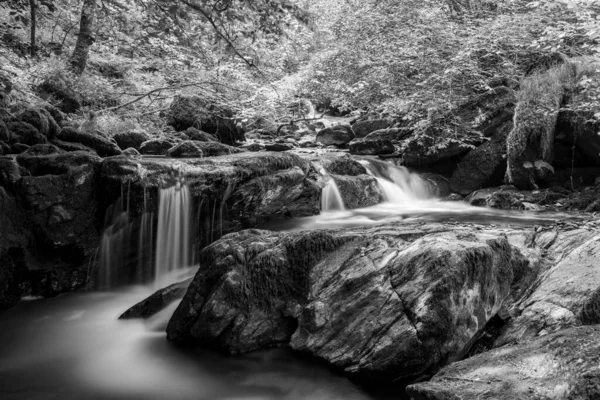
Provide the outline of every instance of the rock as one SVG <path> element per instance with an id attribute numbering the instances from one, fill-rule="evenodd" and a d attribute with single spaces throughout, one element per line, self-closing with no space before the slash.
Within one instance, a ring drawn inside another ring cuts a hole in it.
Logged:
<path id="1" fill-rule="evenodd" d="M 209 133 L 200 130 L 193 127 L 189 127 L 189 128 L 185 130 L 185 132 L 189 138 L 190 140 L 206 142 L 218 142 L 218 139 L 213 135 Z"/>
<path id="2" fill-rule="evenodd" d="M 388 382 L 418 377 L 462 357 L 469 349 L 477 335 L 511 295 L 511 287 L 521 285 L 530 263 L 504 237 L 496 233 L 465 228 L 405 224 L 331 231 L 325 230 L 279 233 L 255 230 L 248 230 L 227 235 L 201 252 L 201 264 L 205 266 L 197 274 L 167 327 L 168 339 L 178 343 L 192 343 L 231 353 L 242 353 L 289 342 L 292 348 L 318 358 L 356 379 L 371 382 Z"/>
<path id="3" fill-rule="evenodd" d="M 215 135 L 222 143 L 231 145 L 238 141 L 245 141 L 244 132 L 235 123 L 233 111 L 224 105 L 215 103 L 211 100 L 201 98 L 197 96 L 180 96 L 175 97 L 170 107 L 167 118 L 167 124 L 173 126 L 176 130 L 181 131 L 185 130 L 190 127 L 194 127 Z"/>
<path id="4" fill-rule="evenodd" d="M 408 386 L 406 392 L 415 400 L 445 400 L 454 399 L 469 400 L 492 399 L 498 400 L 533 399 L 600 399 L 600 373 L 598 369 L 600 349 L 600 326 L 596 325 L 568 329 L 542 337 L 522 345 L 502 347 L 453 364 L 445 368 L 430 381 Z"/>
<path id="5" fill-rule="evenodd" d="M 337 125 L 330 128 L 325 128 L 321 130 L 317 133 L 316 140 L 317 142 L 327 146 L 331 145 L 340 146 L 347 144 L 355 138 L 352 128 L 348 125 Z"/>
<path id="6" fill-rule="evenodd" d="M 56 138 L 62 141 L 82 144 L 95 150 L 99 155 L 103 157 L 117 155 L 121 154 L 121 151 L 116 142 L 103 136 L 99 131 L 95 132 L 79 131 L 73 128 L 65 127 Z"/>
<path id="7" fill-rule="evenodd" d="M 11 144 L 11 149 L 10 153 L 15 154 L 19 154 L 27 150 L 29 147 L 28 145 L 21 143 L 16 143 L 12 145 Z"/>
<path id="8" fill-rule="evenodd" d="M 370 140 L 381 140 L 385 139 L 393 141 L 398 141 L 403 139 L 407 137 L 414 131 L 410 128 L 389 128 L 387 129 L 383 129 L 372 132 L 365 136 L 365 139 Z"/>
<path id="9" fill-rule="evenodd" d="M 6 123 L 4 121 L 0 121 L 0 142 L 11 143 L 11 134 L 7 127 Z"/>
<path id="10" fill-rule="evenodd" d="M 55 138 L 50 142 L 54 145 L 59 148 L 69 152 L 80 151 L 85 151 L 97 154 L 95 150 L 91 148 L 80 143 L 73 142 L 69 142 L 63 141 Z"/>
<path id="11" fill-rule="evenodd" d="M 30 146 L 27 150 L 22 153 L 25 154 L 34 156 L 41 155 L 46 155 L 60 153 L 64 153 L 64 151 L 56 146 L 52 144 L 38 144 L 36 145 Z"/>
<path id="12" fill-rule="evenodd" d="M 451 182 L 451 187 L 453 191 L 465 195 L 479 189 L 502 185 L 506 168 L 506 139 L 513 126 L 512 120 L 507 119 L 500 125 L 496 125 L 494 133 L 491 140 L 470 151 L 459 163 L 452 175 Z"/>
<path id="13" fill-rule="evenodd" d="M 11 144 L 18 143 L 22 143 L 27 145 L 42 144 L 48 142 L 47 138 L 42 134 L 32 125 L 22 121 L 12 121 L 7 123 L 7 127 L 11 134 Z"/>
<path id="14" fill-rule="evenodd" d="M 496 188 L 492 188 L 475 191 L 465 198 L 466 202 L 474 206 L 494 208 L 508 210 L 512 209 L 521 210 L 524 208 L 522 202 L 526 197 L 517 189 L 513 186 L 507 185 Z"/>
<path id="15" fill-rule="evenodd" d="M 405 150 L 402 156 L 403 164 L 409 167 L 429 167 L 433 165 L 438 164 L 443 166 L 442 170 L 453 170 L 458 161 L 475 146 L 482 144 L 486 140 L 481 136 L 476 136 L 466 137 L 462 139 L 446 138 L 434 136 L 418 136 L 410 138 L 406 144 Z M 450 163 L 451 167 L 447 166 Z"/>
<path id="16" fill-rule="evenodd" d="M 122 154 L 128 157 L 136 157 L 141 156 L 140 152 L 134 148 L 132 147 L 128 147 L 130 148 L 125 149 Z"/>
<path id="17" fill-rule="evenodd" d="M 390 154 L 394 153 L 395 149 L 391 141 L 386 139 L 378 140 L 373 140 L 359 139 L 353 141 L 349 143 L 349 147 L 350 153 L 360 155 L 369 155 Z"/>
<path id="18" fill-rule="evenodd" d="M 367 174 L 367 170 L 363 165 L 348 154 L 320 154 L 319 156 L 311 159 L 311 161 L 322 167 L 327 174 L 344 175 L 355 176 Z"/>
<path id="19" fill-rule="evenodd" d="M 128 319 L 141 318 L 146 319 L 154 315 L 162 310 L 175 301 L 182 298 L 193 278 L 188 279 L 168 286 L 158 290 L 152 295 L 131 307 L 120 316 L 119 319 Z"/>
<path id="20" fill-rule="evenodd" d="M 88 166 L 92 169 L 98 169 L 102 160 L 97 154 L 79 151 L 81 152 L 57 153 L 53 153 L 45 155 L 37 155 L 26 152 L 17 156 L 17 162 L 22 167 L 32 176 L 57 175 L 63 175 L 67 174 L 71 171 L 78 169 L 82 167 Z"/>
<path id="21" fill-rule="evenodd" d="M 393 121 L 386 119 L 378 119 L 374 120 L 366 120 L 357 122 L 352 125 L 352 129 L 356 136 L 356 138 L 363 138 L 374 131 L 381 130 L 388 128 L 392 125 Z"/>
<path id="22" fill-rule="evenodd" d="M 275 152 L 282 151 L 287 151 L 292 150 L 294 149 L 294 145 L 290 143 L 270 143 L 265 145 L 265 150 L 268 151 L 277 151 Z"/>
<path id="23" fill-rule="evenodd" d="M 342 197 L 346 208 L 351 209 L 369 207 L 378 204 L 384 199 L 379 185 L 374 177 L 369 175 L 350 176 L 338 175 L 331 175 L 333 179 L 334 179 Z"/>
<path id="24" fill-rule="evenodd" d="M 144 141 L 150 140 L 150 136 L 146 132 L 139 130 L 132 130 L 130 131 L 117 133 L 113 137 L 119 147 L 123 150 L 129 148 L 133 148 L 139 151 L 141 146 Z"/>
<path id="25" fill-rule="evenodd" d="M 448 179 L 443 176 L 439 174 L 431 173 L 420 173 L 419 176 L 421 178 L 425 181 L 428 186 L 428 193 L 432 196 L 436 197 L 441 198 L 448 196 L 451 192 L 450 183 Z"/>
<path id="26" fill-rule="evenodd" d="M 13 189 L 21 177 L 21 172 L 18 165 L 14 159 L 10 157 L 0 157 L 0 186 L 11 189 Z"/>
<path id="27" fill-rule="evenodd" d="M 443 198 L 444 201 L 462 201 L 464 197 L 461 195 L 457 193 L 452 193 Z"/>
<path id="28" fill-rule="evenodd" d="M 166 155 L 169 157 L 179 158 L 210 157 L 233 154 L 242 152 L 244 150 L 216 142 L 207 142 L 185 141 L 168 150 Z"/>
<path id="29" fill-rule="evenodd" d="M 265 146 L 261 144 L 257 143 L 248 143 L 241 146 L 240 147 L 240 148 L 248 151 L 256 152 L 265 150 Z"/>
<path id="30" fill-rule="evenodd" d="M 152 139 L 142 143 L 139 150 L 141 154 L 156 155 L 166 155 L 166 152 L 174 146 L 174 143 L 163 139 Z"/>
<path id="31" fill-rule="evenodd" d="M 60 101 L 59 107 L 61 111 L 68 114 L 77 112 L 81 108 L 84 103 L 83 97 L 73 89 L 72 84 L 66 76 L 59 75 L 43 82 L 38 88 L 39 91 L 51 95 L 56 99 Z"/>
<path id="32" fill-rule="evenodd" d="M 578 325 L 591 325 L 600 324 L 600 272 L 597 267 L 600 256 L 600 237 L 585 230 L 577 231 L 576 245 L 566 249 L 561 252 L 562 259 L 546 272 L 533 292 L 522 304 L 519 310 L 514 311 L 520 315 L 510 320 L 501 337 L 496 341 L 496 345 L 524 341 Z M 567 243 L 566 240 L 560 236 L 554 239 Z"/>
<path id="33" fill-rule="evenodd" d="M 50 127 L 48 119 L 45 113 L 40 110 L 30 108 L 21 113 L 18 117 L 20 121 L 27 123 L 34 127 L 43 135 L 51 139 L 50 131 Z"/>
<path id="34" fill-rule="evenodd" d="M 49 126 L 48 129 L 48 133 L 46 136 L 50 139 L 54 138 L 60 131 L 62 129 L 60 125 L 56 122 L 51 113 L 47 110 L 43 108 L 38 109 L 39 113 L 40 112 L 47 118 Z"/>
<path id="35" fill-rule="evenodd" d="M 61 111 L 57 108 L 51 105 L 47 105 L 43 107 L 50 115 L 55 122 L 56 122 L 59 127 L 62 127 L 64 122 L 66 121 L 66 119 L 62 111 Z"/>
<path id="36" fill-rule="evenodd" d="M 600 137 L 597 133 L 600 129 L 600 123 L 594 120 L 593 112 L 587 113 L 583 113 L 570 110 L 561 110 L 559 113 L 555 133 L 555 146 L 560 145 L 565 146 L 567 151 L 563 159 L 558 158 L 559 166 L 566 168 L 577 167 L 589 167 L 600 166 Z M 571 158 L 574 151 L 576 154 L 576 159 Z"/>

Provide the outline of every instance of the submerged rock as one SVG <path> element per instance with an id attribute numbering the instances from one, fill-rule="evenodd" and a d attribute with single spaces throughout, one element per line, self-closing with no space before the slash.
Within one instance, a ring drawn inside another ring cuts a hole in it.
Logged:
<path id="1" fill-rule="evenodd" d="M 146 319 L 154 315 L 162 310 L 172 303 L 182 298 L 192 280 L 192 277 L 181 282 L 175 283 L 164 288 L 158 290 L 150 296 L 131 307 L 120 316 L 119 319 L 130 319 L 141 318 Z"/>
<path id="2" fill-rule="evenodd" d="M 522 279 L 530 279 L 528 261 L 498 233 L 466 229 L 449 229 L 439 225 L 408 225 L 333 231 L 311 231 L 295 233 L 278 233 L 250 230 L 228 235 L 204 250 L 201 255 L 203 267 L 196 276 L 168 325 L 168 339 L 180 343 L 194 343 L 232 353 L 241 353 L 285 343 L 296 349 L 312 355 L 356 378 L 371 382 L 390 382 L 433 372 L 442 366 L 465 355 L 478 334 L 511 295 L 511 286 L 520 286 Z"/>

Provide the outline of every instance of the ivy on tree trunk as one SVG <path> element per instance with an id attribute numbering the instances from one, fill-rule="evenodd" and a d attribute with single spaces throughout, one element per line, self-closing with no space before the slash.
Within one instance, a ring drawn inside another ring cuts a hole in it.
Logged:
<path id="1" fill-rule="evenodd" d="M 84 0 L 82 8 L 80 24 L 80 29 L 78 35 L 77 42 L 70 61 L 73 71 L 78 75 L 82 74 L 86 66 L 90 47 L 93 43 L 95 39 L 93 33 L 96 10 L 96 0 Z"/>

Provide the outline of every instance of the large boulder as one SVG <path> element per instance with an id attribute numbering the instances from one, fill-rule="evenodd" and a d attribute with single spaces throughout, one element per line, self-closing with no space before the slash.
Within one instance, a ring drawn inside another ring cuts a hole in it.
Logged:
<path id="1" fill-rule="evenodd" d="M 167 123 L 179 131 L 187 130 L 190 127 L 194 127 L 215 135 L 223 143 L 232 145 L 237 141 L 245 141 L 243 130 L 236 124 L 234 112 L 229 108 L 222 104 L 218 104 L 214 101 L 196 96 L 176 96 L 173 101 L 170 107 L 167 118 Z"/>
<path id="2" fill-rule="evenodd" d="M 346 208 L 351 209 L 369 207 L 380 203 L 383 199 L 381 188 L 374 176 L 366 175 L 353 176 L 339 175 L 331 175 L 335 182 L 340 192 Z"/>
<path id="3" fill-rule="evenodd" d="M 555 400 L 590 400 L 600 398 L 600 374 L 599 365 L 600 343 L 600 325 L 595 325 L 568 329 L 516 346 L 505 346 L 450 365 L 445 368 L 430 381 L 407 386 L 407 393 L 415 400 L 479 400 L 483 399 L 508 400 L 550 399 Z"/>
<path id="4" fill-rule="evenodd" d="M 12 121 L 7 123 L 7 127 L 11 134 L 10 137 L 11 143 L 20 143 L 28 145 L 41 144 L 48 142 L 47 138 L 38 130 L 32 125 L 26 122 L 20 121 Z"/>
<path id="5" fill-rule="evenodd" d="M 514 293 L 511 288 L 525 286 L 521 280 L 531 278 L 529 261 L 498 232 L 435 225 L 407 225 L 385 226 L 334 231 L 323 230 L 288 233 L 248 230 L 226 236 L 202 251 L 200 269 L 170 321 L 167 330 L 169 340 L 179 343 L 192 343 L 231 353 L 241 353 L 286 343 L 293 348 L 321 359 L 352 377 L 370 382 L 392 382 L 433 372 L 442 366 L 464 356 L 480 331 Z"/>
<path id="6" fill-rule="evenodd" d="M 18 117 L 20 121 L 28 123 L 34 127 L 43 135 L 51 138 L 50 131 L 50 124 L 47 115 L 40 110 L 31 108 L 26 110 L 21 113 Z"/>
<path id="7" fill-rule="evenodd" d="M 325 128 L 319 131 L 316 137 L 316 141 L 326 146 L 333 145 L 338 146 L 342 146 L 348 143 L 354 139 L 355 135 L 352 129 L 349 125 L 336 125 L 330 128 Z"/>
<path id="8" fill-rule="evenodd" d="M 187 135 L 190 140 L 208 142 L 218 142 L 218 139 L 213 135 L 209 133 L 200 130 L 193 127 L 191 127 L 185 130 L 185 134 Z"/>
<path id="9" fill-rule="evenodd" d="M 359 121 L 353 124 L 352 128 L 357 138 L 363 138 L 374 131 L 381 130 L 388 128 L 392 125 L 393 121 L 386 119 L 377 119 L 375 120 L 367 120 Z"/>
<path id="10" fill-rule="evenodd" d="M 244 150 L 216 142 L 212 142 L 190 141 L 192 140 L 182 142 L 169 149 L 166 153 L 167 157 L 182 158 L 194 158 L 209 157 L 233 154 L 243 152 Z"/>
<path id="11" fill-rule="evenodd" d="M 97 152 L 101 157 L 111 156 L 121 154 L 121 150 L 115 141 L 106 137 L 98 132 L 83 131 L 70 127 L 64 127 L 57 136 L 57 139 L 66 142 L 79 143 L 91 148 Z"/>
<path id="12" fill-rule="evenodd" d="M 369 155 L 390 154 L 394 153 L 395 149 L 394 144 L 389 140 L 385 139 L 375 140 L 359 139 L 353 141 L 349 143 L 349 149 L 350 153 L 358 155 Z"/>
<path id="13" fill-rule="evenodd" d="M 141 144 L 139 150 L 141 154 L 154 155 L 166 155 L 167 151 L 173 147 L 174 143 L 170 141 L 163 139 L 152 139 L 146 141 Z"/>
<path id="14" fill-rule="evenodd" d="M 113 137 L 119 147 L 123 150 L 129 148 L 133 148 L 139 151 L 141 146 L 144 141 L 150 140 L 150 136 L 144 131 L 140 130 L 129 130 L 131 131 L 117 133 Z"/>
<path id="15" fill-rule="evenodd" d="M 561 258 L 543 277 L 531 295 L 514 310 L 515 316 L 508 324 L 496 345 L 525 341 L 574 326 L 600 324 L 600 272 L 597 267 L 600 259 L 600 237 L 592 232 L 584 229 L 571 232 L 567 238 L 564 234 L 554 239 L 562 241 L 560 250 L 556 256 Z"/>

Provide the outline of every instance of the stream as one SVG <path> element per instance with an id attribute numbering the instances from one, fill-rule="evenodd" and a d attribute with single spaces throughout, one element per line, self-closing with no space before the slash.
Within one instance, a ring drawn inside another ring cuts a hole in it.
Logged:
<path id="1" fill-rule="evenodd" d="M 157 286 L 153 284 L 121 287 L 109 292 L 73 293 L 50 299 L 26 299 L 0 315 L 0 398 L 4 400 L 23 399 L 145 399 L 275 400 L 279 399 L 302 400 L 336 399 L 357 400 L 378 398 L 327 368 L 282 348 L 235 357 L 228 357 L 206 350 L 179 349 L 169 343 L 164 332 L 168 319 L 176 307 L 176 302 L 150 320 L 117 320 L 120 314 L 152 293 Z M 332 193 L 323 203 L 322 215 L 266 224 L 263 228 L 278 230 L 319 229 L 411 221 L 473 222 L 489 224 L 527 225 L 551 223 L 567 215 L 511 212 L 472 207 L 462 203 L 441 202 L 429 195 L 422 180 L 406 170 L 383 163 L 367 163 L 368 171 L 377 179 L 384 194 L 384 202 L 372 207 L 355 210 L 346 210 L 333 180 L 324 190 Z M 181 223 L 159 219 L 159 227 L 173 225 L 173 234 L 163 227 L 165 239 L 158 242 L 157 252 L 163 259 L 187 253 L 187 243 L 181 251 L 185 220 L 173 200 L 167 200 L 169 215 L 176 215 Z M 123 237 L 107 230 L 104 238 L 109 254 Z M 115 273 L 112 258 L 106 257 L 107 270 L 102 273 L 108 288 Z M 170 188 L 165 190 L 164 196 L 179 196 L 181 204 L 187 204 L 187 193 Z M 164 275 L 154 277 L 163 285 L 167 283 Z"/>

